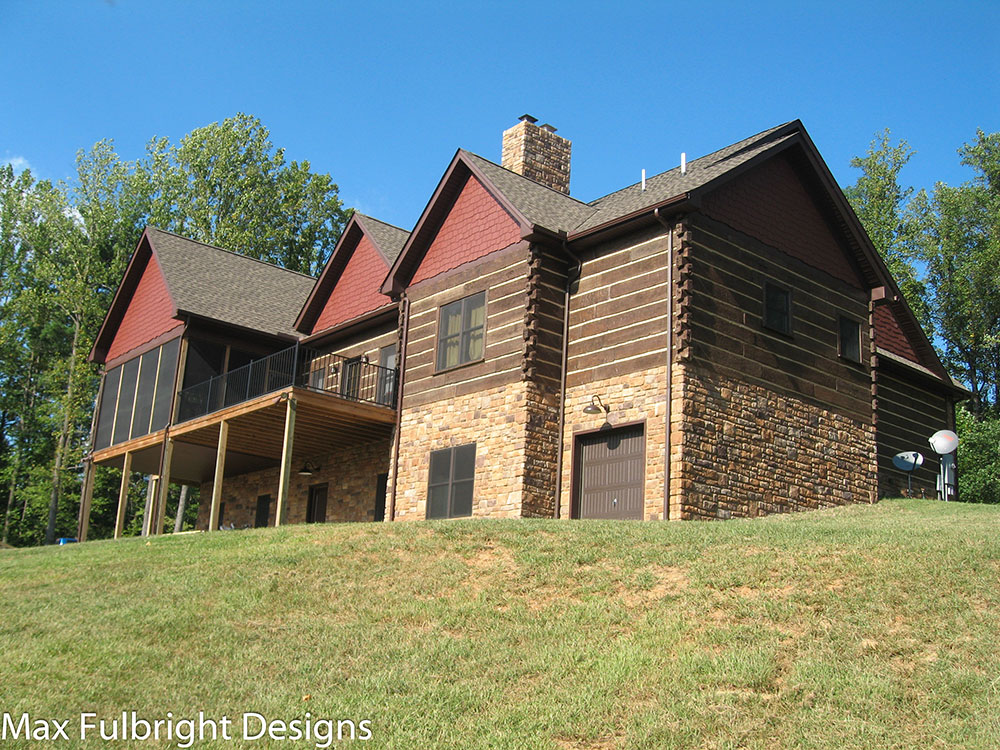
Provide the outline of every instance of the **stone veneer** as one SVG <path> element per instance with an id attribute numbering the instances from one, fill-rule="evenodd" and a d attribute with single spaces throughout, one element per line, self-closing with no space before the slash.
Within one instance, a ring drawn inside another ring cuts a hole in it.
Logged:
<path id="1" fill-rule="evenodd" d="M 526 382 L 514 382 L 478 392 L 404 409 L 400 425 L 399 477 L 396 488 L 395 520 L 416 520 L 425 518 L 428 487 L 429 453 L 433 451 L 476 442 L 476 464 L 474 484 L 473 517 L 505 518 L 537 514 L 535 509 L 544 505 L 530 489 L 531 482 L 526 481 L 527 426 L 529 410 L 526 400 L 536 398 Z"/>
<path id="2" fill-rule="evenodd" d="M 644 422 L 646 465 L 644 493 L 644 520 L 659 520 L 664 518 L 664 488 L 667 384 L 667 366 L 662 366 L 629 373 L 567 388 L 565 407 L 566 422 L 563 440 L 562 488 L 560 506 L 560 518 L 571 518 L 573 444 L 577 433 L 599 429 L 605 421 L 614 426 Z M 594 393 L 611 409 L 607 415 L 587 415 L 581 410 L 591 402 Z"/>
<path id="3" fill-rule="evenodd" d="M 681 518 L 715 519 L 820 508 L 855 502 L 876 501 L 876 454 L 874 426 L 844 416 L 797 397 L 745 381 L 714 374 L 702 368 L 686 366 L 679 373 L 685 396 L 682 414 L 674 414 L 672 492 L 681 503 Z"/>
<path id="4" fill-rule="evenodd" d="M 556 129 L 550 125 L 537 126 L 535 118 L 525 115 L 518 124 L 504 131 L 502 139 L 502 167 L 565 194 L 569 194 L 571 159 L 571 141 L 556 134 Z"/>
<path id="5" fill-rule="evenodd" d="M 374 521 L 377 475 L 388 472 L 390 459 L 390 441 L 385 439 L 361 443 L 327 456 L 311 458 L 311 462 L 319 467 L 312 476 L 304 477 L 292 472 L 285 523 L 302 523 L 306 520 L 309 486 L 328 483 L 326 520 L 330 522 L 359 521 Z M 253 526 L 258 495 L 270 494 L 272 498 L 268 526 L 274 525 L 279 475 L 279 468 L 273 468 L 224 478 L 222 500 L 225 504 L 224 524 L 234 523 L 237 527 Z M 212 497 L 212 481 L 201 484 L 201 499 L 196 529 L 207 529 Z"/>

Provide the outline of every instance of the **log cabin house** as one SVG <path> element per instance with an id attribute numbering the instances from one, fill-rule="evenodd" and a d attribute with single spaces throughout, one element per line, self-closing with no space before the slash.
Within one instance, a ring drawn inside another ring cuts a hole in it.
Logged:
<path id="1" fill-rule="evenodd" d="M 907 479 L 890 462 L 895 452 L 924 448 L 930 433 L 954 426 L 954 404 L 967 393 L 951 380 L 800 121 L 784 124 L 587 203 L 569 195 L 570 142 L 527 115 L 503 134 L 501 165 L 459 149 L 411 232 L 355 212 L 317 280 L 153 228 L 144 231 L 90 354 L 103 369 L 81 506 L 80 537 L 85 539 L 96 464 L 124 469 L 115 536 L 122 535 L 126 481 L 134 471 L 150 476 L 144 534 L 162 533 L 168 483 L 200 485 L 199 529 L 326 521 L 382 521 L 471 516 L 672 520 L 747 516 L 876 500 L 883 493 L 899 494 Z M 912 477 L 918 492 L 934 494 L 936 465 L 930 460 Z"/>

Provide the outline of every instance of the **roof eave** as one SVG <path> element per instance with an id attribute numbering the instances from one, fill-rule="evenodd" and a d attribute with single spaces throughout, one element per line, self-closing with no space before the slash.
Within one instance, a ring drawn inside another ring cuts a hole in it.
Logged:
<path id="1" fill-rule="evenodd" d="M 390 320 L 395 312 L 398 316 L 398 305 L 394 302 L 390 302 L 378 308 L 308 336 L 300 340 L 300 343 L 314 346 L 328 339 L 347 335 L 365 327 L 373 325 L 384 320 Z"/>

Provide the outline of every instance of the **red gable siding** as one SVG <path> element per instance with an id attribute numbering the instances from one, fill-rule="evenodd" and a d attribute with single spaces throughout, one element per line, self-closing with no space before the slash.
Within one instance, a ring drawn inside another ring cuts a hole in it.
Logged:
<path id="1" fill-rule="evenodd" d="M 704 206 L 706 213 L 753 237 L 858 288 L 865 288 L 848 259 L 845 249 L 840 246 L 795 169 L 784 156 L 778 156 L 751 170 L 706 196 Z"/>
<path id="2" fill-rule="evenodd" d="M 379 292 L 380 286 L 387 272 L 387 267 L 375 247 L 367 237 L 363 236 L 358 243 L 316 320 L 311 332 L 320 331 L 374 310 L 389 302 L 389 298 Z"/>
<path id="3" fill-rule="evenodd" d="M 154 257 L 150 255 L 138 284 L 129 302 L 127 309 L 110 345 L 105 360 L 109 361 L 136 349 L 148 342 L 182 325 L 182 322 L 172 317 L 174 313 L 173 305 L 169 297 L 162 273 Z"/>
<path id="4" fill-rule="evenodd" d="M 518 226 L 506 211 L 489 194 L 475 177 L 470 177 L 441 226 L 410 282 L 416 283 L 518 242 L 520 238 Z"/>
<path id="5" fill-rule="evenodd" d="M 897 355 L 916 363 L 921 364 L 920 359 L 913 348 L 908 338 L 901 328 L 892 309 L 887 305 L 883 304 L 874 307 L 875 339 L 877 345 Z"/>

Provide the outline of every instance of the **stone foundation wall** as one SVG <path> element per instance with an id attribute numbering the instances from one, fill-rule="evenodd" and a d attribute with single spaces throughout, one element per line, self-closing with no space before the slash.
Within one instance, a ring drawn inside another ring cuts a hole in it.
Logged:
<path id="1" fill-rule="evenodd" d="M 555 501 L 559 442 L 558 430 L 559 398 L 557 390 L 528 381 L 526 387 L 527 412 L 525 442 L 525 462 L 524 495 L 522 507 L 522 517 L 534 517 L 553 518 L 555 514 Z"/>
<path id="2" fill-rule="evenodd" d="M 566 388 L 566 424 L 562 442 L 563 454 L 562 487 L 560 506 L 560 518 L 571 518 L 573 445 L 576 433 L 597 429 L 606 421 L 613 426 L 645 421 L 645 439 L 646 461 L 644 497 L 644 520 L 660 520 L 664 518 L 664 489 L 667 387 L 667 369 L 665 365 Z M 593 394 L 600 395 L 601 399 L 611 409 L 607 416 L 583 414 L 583 408 L 589 404 Z"/>
<path id="3" fill-rule="evenodd" d="M 681 460 L 675 465 L 674 484 L 679 494 L 681 517 L 707 519 L 754 516 L 876 500 L 876 455 L 873 425 L 852 419 L 786 393 L 779 393 L 763 386 L 687 366 L 684 375 L 684 407 L 675 424 L 683 422 L 683 434 L 675 448 Z"/>
<path id="4" fill-rule="evenodd" d="M 476 442 L 476 465 L 474 485 L 473 517 L 520 517 L 524 511 L 526 463 L 526 424 L 529 412 L 527 405 L 529 390 L 526 382 L 515 382 L 482 391 L 404 409 L 400 426 L 399 476 L 396 488 L 396 520 L 417 520 L 425 518 L 428 487 L 429 456 L 432 451 Z M 529 500 L 527 512 L 533 516 L 539 500 Z"/>
<path id="5" fill-rule="evenodd" d="M 326 518 L 327 522 L 372 521 L 375 515 L 377 476 L 388 471 L 390 460 L 390 441 L 386 439 L 359 444 L 331 455 L 309 459 L 320 468 L 307 478 L 292 472 L 286 523 L 305 523 L 308 500 L 309 486 L 328 483 Z M 268 526 L 274 526 L 280 470 L 276 467 L 224 479 L 222 500 L 225 504 L 223 523 L 228 526 L 231 522 L 238 528 L 254 525 L 257 497 L 269 493 L 272 498 Z M 202 483 L 197 529 L 207 529 L 212 495 L 212 482 Z"/>

